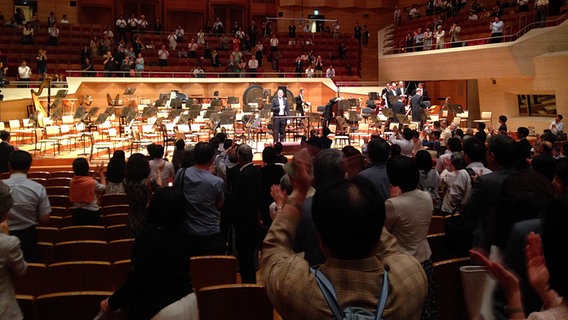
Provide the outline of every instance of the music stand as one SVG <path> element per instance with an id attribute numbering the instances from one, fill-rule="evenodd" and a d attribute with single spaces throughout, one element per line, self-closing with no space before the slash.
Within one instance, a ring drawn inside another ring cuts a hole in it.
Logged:
<path id="1" fill-rule="evenodd" d="M 85 117 L 86 113 L 86 107 L 82 106 L 78 107 L 73 117 L 75 119 L 81 119 L 81 120 Z"/>
<path id="2" fill-rule="evenodd" d="M 133 95 L 136 90 L 136 88 L 128 88 L 124 91 L 123 95 Z"/>
<path id="3" fill-rule="evenodd" d="M 221 100 L 218 98 L 216 98 L 211 101 L 211 107 L 216 107 L 217 109 L 215 110 L 219 110 L 218 109 L 221 105 Z"/>
<path id="4" fill-rule="evenodd" d="M 453 113 L 453 114 L 462 113 L 464 112 L 462 106 L 459 104 L 449 104 L 447 105 L 448 111 L 449 111 Z"/>
<path id="5" fill-rule="evenodd" d="M 154 107 L 144 107 L 142 114 L 143 119 L 144 118 L 148 118 L 151 117 L 157 113 L 157 109 Z"/>
<path id="6" fill-rule="evenodd" d="M 349 101 L 349 106 L 352 107 L 357 107 L 359 104 L 359 100 L 355 98 L 351 98 L 346 101 Z"/>
<path id="7" fill-rule="evenodd" d="M 57 107 L 53 109 L 51 114 L 50 119 L 54 121 L 58 121 L 62 120 L 63 108 L 61 107 Z"/>
<path id="8" fill-rule="evenodd" d="M 137 115 L 137 112 L 133 109 L 132 108 L 132 112 L 128 113 L 126 116 L 126 123 L 130 123 L 130 122 L 134 121 Z"/>
<path id="9" fill-rule="evenodd" d="M 319 123 L 321 118 L 320 114 L 319 113 L 315 113 L 309 112 L 307 113 L 306 114 L 307 117 L 308 115 L 310 123 L 311 122 L 315 122 Z"/>
<path id="10" fill-rule="evenodd" d="M 102 124 L 106 121 L 109 116 L 109 114 L 104 113 L 100 113 L 102 114 L 99 114 L 94 124 L 94 125 L 98 125 Z"/>
<path id="11" fill-rule="evenodd" d="M 201 111 L 190 110 L 188 113 L 189 117 L 189 119 L 194 120 L 192 119 L 196 119 L 199 115 L 199 112 Z"/>
<path id="12" fill-rule="evenodd" d="M 182 113 L 182 110 L 180 109 L 174 109 L 176 110 L 171 110 L 170 115 L 169 113 L 168 119 L 170 119 L 170 120 L 178 116 Z"/>
<path id="13" fill-rule="evenodd" d="M 381 110 L 381 111 L 385 117 L 390 118 L 390 119 L 394 118 L 394 110 L 390 108 L 384 108 L 382 109 Z"/>
<path id="14" fill-rule="evenodd" d="M 107 107 L 104 112 L 104 114 L 107 114 L 109 116 L 113 114 L 114 112 L 114 106 L 109 106 L 111 107 Z"/>
<path id="15" fill-rule="evenodd" d="M 201 105 L 197 104 L 192 104 L 189 106 L 189 110 L 191 111 L 195 111 L 199 112 L 201 109 Z"/>
<path id="16" fill-rule="evenodd" d="M 403 114 L 396 114 L 396 118 L 398 119 L 399 123 L 404 124 L 410 124 L 410 122 L 407 115 Z"/>
<path id="17" fill-rule="evenodd" d="M 86 118 L 90 118 L 94 117 L 95 113 L 96 115 L 99 110 L 99 107 L 92 107 L 88 112 Z"/>
<path id="18" fill-rule="evenodd" d="M 228 99 L 228 104 L 239 104 L 239 97 L 229 96 Z"/>
<path id="19" fill-rule="evenodd" d="M 220 125 L 229 125 L 234 123 L 234 119 L 235 119 L 234 115 L 230 112 L 227 113 L 223 112 L 220 116 Z"/>
<path id="20" fill-rule="evenodd" d="M 179 98 L 175 98 L 170 100 L 170 107 L 176 109 L 181 109 L 182 107 L 182 100 Z"/>

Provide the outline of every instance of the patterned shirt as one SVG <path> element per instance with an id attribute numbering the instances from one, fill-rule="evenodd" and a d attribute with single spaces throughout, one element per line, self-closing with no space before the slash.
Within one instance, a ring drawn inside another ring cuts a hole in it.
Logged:
<path id="1" fill-rule="evenodd" d="M 371 310 L 375 310 L 381 289 L 383 270 L 387 267 L 389 271 L 389 279 L 390 291 L 383 317 L 389 319 L 419 319 L 421 314 L 427 291 L 427 279 L 419 262 L 414 258 L 397 250 L 394 237 L 383 229 L 375 254 L 367 258 L 359 260 L 341 260 L 330 258 L 319 268 L 329 278 L 335 289 L 342 308 L 349 306 L 358 306 Z M 300 217 L 287 212 L 291 206 L 286 206 L 283 211 L 277 215 L 264 241 L 261 265 L 269 298 L 283 319 L 332 319 L 332 314 L 316 282 L 314 275 L 310 272 L 308 262 L 294 253 L 293 246 Z"/>

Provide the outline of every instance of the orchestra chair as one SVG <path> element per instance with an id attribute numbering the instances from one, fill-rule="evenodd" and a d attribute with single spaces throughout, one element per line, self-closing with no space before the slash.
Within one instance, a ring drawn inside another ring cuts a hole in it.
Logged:
<path id="1" fill-rule="evenodd" d="M 59 292 L 40 296 L 36 298 L 36 303 L 39 316 L 39 320 L 91 320 L 100 312 L 100 302 L 113 294 L 113 291 L 81 291 L 77 292 Z"/>
<path id="2" fill-rule="evenodd" d="M 47 195 L 61 195 L 68 196 L 69 194 L 69 186 L 48 186 L 45 188 L 46 190 Z"/>
<path id="3" fill-rule="evenodd" d="M 478 119 L 473 121 L 474 123 L 478 123 L 482 122 L 486 123 L 486 127 L 488 130 L 491 125 L 492 127 L 492 112 L 490 111 L 482 111 L 481 114 L 481 119 Z"/>
<path id="4" fill-rule="evenodd" d="M 132 139 L 130 145 L 131 156 L 135 149 L 138 150 L 141 148 L 144 148 L 152 143 L 152 141 L 147 139 L 142 139 L 142 137 L 139 131 L 137 130 L 132 130 L 131 135 L 132 135 Z"/>
<path id="5" fill-rule="evenodd" d="M 61 138 L 60 140 L 61 135 L 59 126 L 46 126 L 43 133 L 41 137 L 38 142 L 39 146 L 40 155 L 41 153 L 42 147 L 44 156 L 47 153 L 47 149 L 50 145 L 53 149 L 53 154 L 54 156 L 60 153 L 61 149 Z M 57 147 L 57 152 L 55 151 Z"/>
<path id="6" fill-rule="evenodd" d="M 34 320 L 38 319 L 38 313 L 35 298 L 33 295 L 17 294 L 16 295 L 16 299 L 23 316 L 25 320 Z"/>
<path id="7" fill-rule="evenodd" d="M 227 319 L 246 320 L 250 319 L 261 320 L 272 320 L 274 317 L 273 307 L 263 286 L 255 284 L 227 284 L 205 287 L 196 292 L 199 311 L 199 316 L 201 320 L 212 320 Z"/>
<path id="8" fill-rule="evenodd" d="M 82 291 L 113 290 L 111 267 L 111 263 L 107 261 L 82 261 L 78 260 L 76 261 L 63 262 L 51 264 L 47 266 L 47 280 L 50 293 L 70 291 Z"/>
<path id="9" fill-rule="evenodd" d="M 129 217 L 128 213 L 118 213 L 114 214 L 110 214 L 103 216 L 104 221 L 104 225 L 108 227 L 108 226 L 122 224 L 128 224 L 129 222 Z"/>
<path id="10" fill-rule="evenodd" d="M 71 178 L 74 176 L 74 172 L 72 171 L 53 171 L 55 172 L 51 172 L 49 178 Z"/>
<path id="11" fill-rule="evenodd" d="M 38 242 L 45 242 L 54 244 L 55 243 L 59 242 L 59 228 L 43 226 L 37 226 L 36 229 Z"/>
<path id="12" fill-rule="evenodd" d="M 68 187 L 70 186 L 70 182 L 72 178 L 64 177 L 50 177 L 47 181 L 47 187 L 54 186 L 64 186 Z"/>
<path id="13" fill-rule="evenodd" d="M 130 272 L 131 268 L 131 259 L 124 259 L 126 260 L 121 260 L 113 262 L 111 267 L 112 271 L 114 290 L 116 290 L 122 286 L 126 281 Z"/>
<path id="14" fill-rule="evenodd" d="M 50 173 L 45 171 L 33 171 L 27 173 L 27 178 L 30 179 L 36 178 L 49 179 L 50 177 Z"/>
<path id="15" fill-rule="evenodd" d="M 350 133 L 350 136 L 358 137 L 356 138 L 361 146 L 361 138 L 369 137 L 370 135 L 369 129 L 369 125 L 370 124 L 366 123 L 359 122 L 357 128 L 356 132 L 354 132 Z"/>
<path id="16" fill-rule="evenodd" d="M 106 241 L 88 240 L 82 240 L 76 241 L 59 242 L 54 245 L 54 251 L 55 261 L 59 262 L 80 261 L 86 260 L 95 261 L 109 261 L 108 246 Z"/>
<path id="17" fill-rule="evenodd" d="M 117 225 L 113 225 L 109 226 L 106 228 L 107 232 L 107 241 L 111 242 L 111 241 L 123 239 L 127 239 L 131 238 L 129 231 L 128 225 L 126 224 L 121 224 Z"/>
<path id="18" fill-rule="evenodd" d="M 464 296 L 460 272 L 460 267 L 471 264 L 470 257 L 464 257 L 440 261 L 433 263 L 433 273 L 434 279 L 437 289 L 437 296 L 439 315 L 439 319 L 443 320 L 468 319 L 467 311 Z"/>
<path id="19" fill-rule="evenodd" d="M 128 207 L 128 196 L 124 193 L 120 193 L 116 194 L 104 194 L 100 197 L 100 201 L 99 202 L 102 207 L 105 207 L 115 205 L 127 205 Z"/>
<path id="20" fill-rule="evenodd" d="M 94 155 L 96 151 L 97 153 L 101 150 L 105 150 L 107 151 L 107 155 L 109 160 L 111 159 L 111 151 L 114 147 L 114 146 L 112 142 L 104 141 L 98 141 L 96 140 L 100 140 L 100 135 L 98 131 L 94 131 L 92 137 L 91 150 L 90 154 L 89 161 L 93 161 L 93 155 Z"/>
<path id="21" fill-rule="evenodd" d="M 124 213 L 128 214 L 130 209 L 130 206 L 126 204 L 122 204 L 120 205 L 111 205 L 101 206 L 100 211 L 102 217 L 104 217 L 111 214 L 115 214 Z"/>
<path id="22" fill-rule="evenodd" d="M 175 130 L 175 125 L 172 123 L 165 123 L 167 124 L 162 124 L 162 128 L 161 132 L 162 134 L 162 145 L 164 146 L 165 154 L 164 152 L 164 157 L 166 157 L 168 153 L 168 146 L 171 144 L 174 149 L 175 149 L 176 134 L 174 128 Z"/>
<path id="23" fill-rule="evenodd" d="M 72 206 L 71 202 L 69 200 L 69 196 L 67 195 L 48 195 L 48 198 L 52 206 L 68 208 Z"/>
<path id="24" fill-rule="evenodd" d="M 109 261 L 113 262 L 130 259 L 132 256 L 132 251 L 134 242 L 134 238 L 129 238 L 125 239 L 122 239 L 110 241 L 108 244 L 109 256 Z"/>
<path id="25" fill-rule="evenodd" d="M 62 242 L 72 241 L 91 240 L 106 241 L 106 229 L 104 226 L 92 225 L 83 225 L 81 226 L 71 226 L 65 227 L 60 229 L 59 234 L 59 241 Z"/>
<path id="26" fill-rule="evenodd" d="M 190 275 L 193 287 L 197 291 L 204 287 L 225 284 L 237 284 L 237 259 L 233 256 L 211 255 L 209 256 L 198 256 L 190 258 Z"/>
<path id="27" fill-rule="evenodd" d="M 432 218 L 429 227 L 428 235 L 433 234 L 445 233 L 445 225 L 446 217 L 444 216 L 432 216 Z"/>
<path id="28" fill-rule="evenodd" d="M 54 247 L 53 243 L 43 242 L 38 242 L 38 254 L 39 256 L 38 261 L 47 265 L 53 263 L 55 259 L 54 258 Z"/>
<path id="29" fill-rule="evenodd" d="M 336 129 L 336 133 L 335 138 L 336 146 L 343 145 L 349 145 L 351 144 L 350 133 L 350 129 L 349 125 L 345 119 L 346 118 L 340 117 L 336 117 L 337 122 L 339 126 L 340 127 Z"/>
<path id="30" fill-rule="evenodd" d="M 47 268 L 46 264 L 42 263 L 28 263 L 26 272 L 24 275 L 12 278 L 13 283 L 16 294 L 28 295 L 37 296 L 48 293 L 47 276 Z"/>

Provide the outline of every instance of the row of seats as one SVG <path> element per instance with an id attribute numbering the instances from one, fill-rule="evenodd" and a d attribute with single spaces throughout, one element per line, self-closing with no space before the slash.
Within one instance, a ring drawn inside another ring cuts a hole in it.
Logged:
<path id="1" fill-rule="evenodd" d="M 133 240 L 129 238 L 116 239 L 114 240 L 109 238 L 110 241 L 84 240 L 60 242 L 55 243 L 47 242 L 38 242 L 38 262 L 49 264 L 50 263 L 87 260 L 112 262 L 124 259 L 130 258 Z"/>

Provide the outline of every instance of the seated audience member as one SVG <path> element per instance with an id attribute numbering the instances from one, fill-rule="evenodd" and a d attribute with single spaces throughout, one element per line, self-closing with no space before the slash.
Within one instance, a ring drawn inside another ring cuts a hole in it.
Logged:
<path id="1" fill-rule="evenodd" d="M 401 194 L 390 198 L 385 201 L 385 209 L 386 213 L 385 228 L 397 239 L 397 243 L 400 250 L 416 258 L 421 264 L 428 279 L 428 293 L 422 314 L 422 319 L 437 318 L 437 307 L 435 303 L 435 297 L 432 261 L 430 260 L 431 252 L 426 236 L 428 232 L 433 212 L 433 204 L 430 195 L 426 192 L 416 188 L 420 175 L 418 167 L 413 159 L 405 156 L 397 156 L 390 159 L 387 164 L 387 172 L 391 185 L 401 189 Z"/>
<path id="2" fill-rule="evenodd" d="M 100 178 L 100 183 L 93 177 L 89 176 L 89 164 L 86 158 L 77 158 L 72 163 L 74 174 L 75 174 L 70 183 L 69 196 L 69 200 L 73 205 L 72 213 L 74 225 L 97 225 L 101 223 L 101 219 L 99 209 L 97 195 L 106 192 L 106 179 L 103 173 L 103 166 L 100 165 L 97 172 Z"/>
<path id="3" fill-rule="evenodd" d="M 0 180 L 0 224 L 2 228 L 0 235 L 0 268 L 1 272 L 0 281 L 0 288 L 2 288 L 0 292 L 0 319 L 24 319 L 17 302 L 14 288 L 12 284 L 12 276 L 20 276 L 26 273 L 27 269 L 26 261 L 24 261 L 23 254 L 20 248 L 20 240 L 15 236 L 8 235 L 4 225 L 8 214 L 13 203 L 10 188 Z"/>
<path id="4" fill-rule="evenodd" d="M 564 297 L 568 296 L 568 279 L 565 271 L 568 266 L 565 254 L 565 249 L 568 244 L 568 239 L 565 231 L 568 226 L 568 217 L 565 213 L 568 208 L 568 198 L 565 196 L 552 203 L 542 219 L 542 236 L 531 232 L 527 237 L 525 250 L 528 281 L 542 302 L 540 311 L 528 311 L 523 303 L 520 280 L 517 275 L 501 262 L 491 262 L 482 250 L 471 250 L 471 257 L 487 268 L 497 281 L 505 292 L 507 315 L 509 319 L 566 319 L 568 315 L 568 305 Z"/>
<path id="5" fill-rule="evenodd" d="M 367 179 L 358 176 L 349 180 L 325 180 L 318 184 L 312 207 L 313 221 L 319 236 L 322 251 L 327 259 L 316 271 L 311 272 L 309 263 L 294 253 L 292 248 L 308 190 L 312 182 L 310 176 L 311 158 L 306 150 L 300 150 L 292 161 L 292 176 L 294 189 L 282 209 L 277 215 L 264 241 L 261 265 L 269 298 L 283 319 L 319 319 L 332 318 L 332 313 L 316 281 L 314 272 L 320 272 L 326 275 L 334 287 L 341 305 L 361 307 L 370 310 L 375 310 L 382 287 L 380 280 L 387 269 L 390 289 L 383 317 L 389 319 L 419 319 L 427 293 L 427 279 L 418 261 L 407 254 L 398 251 L 391 235 L 382 231 L 385 218 L 384 199 Z M 410 292 L 404 288 L 412 288 Z"/>
<path id="6" fill-rule="evenodd" d="M 125 177 L 126 164 L 125 157 L 125 152 L 122 150 L 115 150 L 112 157 L 109 162 L 107 166 L 106 179 L 106 194 L 110 194 L 123 193 L 125 192 L 124 188 L 123 181 Z"/>
<path id="7" fill-rule="evenodd" d="M 147 149 L 150 157 L 149 163 L 151 171 L 150 174 L 150 178 L 155 181 L 158 185 L 162 186 L 166 186 L 169 182 L 173 182 L 173 179 L 175 175 L 174 167 L 172 163 L 163 158 L 164 154 L 164 148 L 161 144 L 152 144 L 148 145 Z"/>
<path id="8" fill-rule="evenodd" d="M 27 178 L 27 173 L 32 165 L 32 158 L 31 154 L 25 151 L 19 150 L 11 153 L 8 159 L 9 166 L 11 174 L 9 179 L 3 180 L 5 184 L 9 186 L 11 194 L 14 204 L 11 208 L 7 220 L 10 234 L 19 238 L 24 256 L 25 260 L 29 262 L 37 262 L 39 258 L 37 234 L 36 227 L 40 222 L 48 222 L 51 211 L 51 207 L 45 188 L 40 184 Z"/>
<path id="9" fill-rule="evenodd" d="M 131 268 L 125 283 L 107 299 L 101 301 L 100 307 L 103 312 L 110 313 L 114 310 L 128 307 L 129 319 L 178 319 L 197 320 L 198 316 L 196 296 L 192 288 L 189 271 L 190 254 L 187 246 L 186 235 L 182 228 L 184 215 L 183 206 L 179 205 L 180 196 L 171 188 L 164 188 L 155 191 L 146 213 L 146 224 L 137 237 L 134 243 Z"/>

